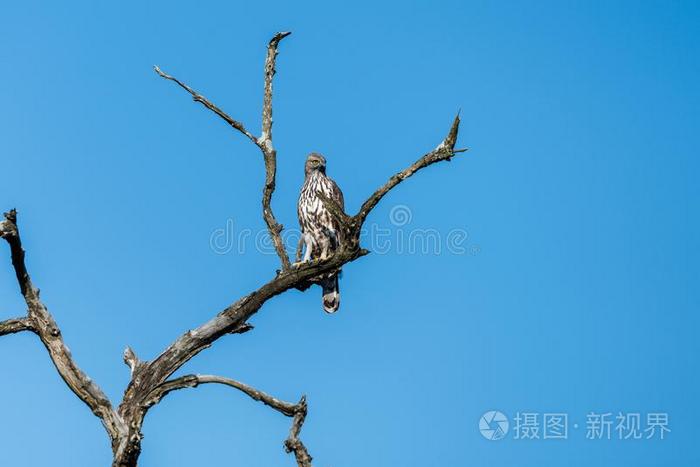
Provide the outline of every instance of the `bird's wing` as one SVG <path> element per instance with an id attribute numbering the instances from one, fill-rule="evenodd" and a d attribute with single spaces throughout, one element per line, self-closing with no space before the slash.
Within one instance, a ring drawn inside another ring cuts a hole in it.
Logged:
<path id="1" fill-rule="evenodd" d="M 342 191 L 334 180 L 329 178 L 331 189 L 331 197 L 340 207 L 345 212 L 344 205 L 344 197 Z"/>

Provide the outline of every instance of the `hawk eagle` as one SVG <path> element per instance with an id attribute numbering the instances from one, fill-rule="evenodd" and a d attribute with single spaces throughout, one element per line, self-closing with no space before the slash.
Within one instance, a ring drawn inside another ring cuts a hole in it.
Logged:
<path id="1" fill-rule="evenodd" d="M 299 221 L 302 232 L 302 240 L 305 247 L 304 262 L 316 259 L 325 259 L 332 255 L 339 245 L 343 243 L 342 232 L 338 222 L 325 206 L 318 193 L 322 193 L 327 198 L 333 200 L 344 211 L 344 198 L 340 189 L 334 181 L 326 176 L 326 160 L 322 155 L 315 153 L 310 153 L 307 158 L 305 165 L 305 180 L 300 192 L 297 208 Z M 320 281 L 323 289 L 323 307 L 326 312 L 333 313 L 338 310 L 340 303 L 340 297 L 337 272 L 323 276 Z"/>

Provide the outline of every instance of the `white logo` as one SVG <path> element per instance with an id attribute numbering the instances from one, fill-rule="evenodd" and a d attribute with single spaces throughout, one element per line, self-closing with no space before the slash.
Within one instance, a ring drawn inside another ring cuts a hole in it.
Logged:
<path id="1" fill-rule="evenodd" d="M 489 411 L 482 415 L 479 421 L 479 429 L 483 437 L 493 441 L 503 439 L 509 430 L 509 422 L 506 416 L 502 413 L 498 411 Z"/>
<path id="2" fill-rule="evenodd" d="M 404 205 L 395 205 L 391 210 L 389 215 L 390 221 L 394 226 L 401 227 L 406 225 L 410 223 L 412 219 L 412 211 L 408 206 Z"/>

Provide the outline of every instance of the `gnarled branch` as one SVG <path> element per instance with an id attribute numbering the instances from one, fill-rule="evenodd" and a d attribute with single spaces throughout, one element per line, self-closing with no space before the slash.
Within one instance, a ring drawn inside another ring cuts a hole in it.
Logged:
<path id="1" fill-rule="evenodd" d="M 142 406 L 153 390 L 165 382 L 175 371 L 200 352 L 209 347 L 222 336 L 228 334 L 246 322 L 271 298 L 293 288 L 306 288 L 316 277 L 334 271 L 368 253 L 359 246 L 359 235 L 363 222 L 382 197 L 401 181 L 418 171 L 434 163 L 448 159 L 455 154 L 453 149 L 457 134 L 459 121 L 457 116 L 448 135 L 438 147 L 401 172 L 404 178 L 393 177 L 366 201 L 358 214 L 353 217 L 353 233 L 355 237 L 342 246 L 331 256 L 324 260 L 301 264 L 297 267 L 281 271 L 271 280 L 255 291 L 240 299 L 222 311 L 215 317 L 193 330 L 188 331 L 178 338 L 155 359 L 144 363 L 141 370 L 135 373 L 125 393 L 119 412 L 121 416 L 127 419 L 135 413 L 133 407 Z"/>
<path id="2" fill-rule="evenodd" d="M 194 388 L 202 384 L 220 384 L 232 387 L 244 393 L 253 399 L 259 401 L 285 415 L 290 417 L 295 415 L 298 409 L 298 405 L 280 400 L 263 392 L 241 382 L 228 378 L 212 375 L 186 375 L 165 382 L 156 387 L 150 394 L 144 403 L 149 407 L 157 403 L 169 393 L 175 390 L 187 388 Z"/>
<path id="3" fill-rule="evenodd" d="M 28 308 L 27 317 L 4 322 L 2 328 L 14 332 L 22 330 L 31 330 L 37 334 L 49 353 L 51 359 L 60 375 L 69 387 L 92 411 L 96 416 L 100 418 L 112 441 L 116 440 L 125 429 L 121 420 L 113 409 L 109 400 L 100 388 L 77 366 L 63 340 L 60 329 L 46 307 L 40 299 L 38 290 L 33 285 L 25 264 L 25 253 L 23 249 L 19 230 L 17 226 L 17 213 L 14 209 L 4 214 L 5 220 L 0 223 L 0 236 L 7 241 L 10 247 L 12 263 L 14 267 L 19 286 Z M 0 332 L 1 335 L 8 332 Z"/>
<path id="4" fill-rule="evenodd" d="M 304 445 L 299 438 L 299 435 L 307 414 L 307 405 L 305 396 L 302 396 L 301 401 L 297 404 L 298 408 L 294 416 L 290 430 L 289 436 L 285 442 L 285 448 L 287 452 L 294 452 L 298 467 L 311 467 L 312 458 Z"/>
<path id="5" fill-rule="evenodd" d="M 288 417 L 294 417 L 289 435 L 285 442 L 285 449 L 288 453 L 294 452 L 299 467 L 311 467 L 312 458 L 309 454 L 307 449 L 298 437 L 307 413 L 306 397 L 302 396 L 299 402 L 294 404 L 278 399 L 241 382 L 228 378 L 211 375 L 187 375 L 164 382 L 155 388 L 144 402 L 147 407 L 157 404 L 169 393 L 176 390 L 188 388 L 194 388 L 202 384 L 220 384 L 229 386 L 239 390 L 255 400 L 261 402 Z"/>

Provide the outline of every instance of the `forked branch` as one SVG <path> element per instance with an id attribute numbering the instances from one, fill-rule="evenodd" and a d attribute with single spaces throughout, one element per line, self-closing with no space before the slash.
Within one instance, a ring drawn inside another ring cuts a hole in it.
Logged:
<path id="1" fill-rule="evenodd" d="M 178 79 L 161 71 L 157 65 L 153 68 L 159 76 L 176 83 L 192 95 L 194 100 L 201 103 L 223 119 L 232 127 L 246 136 L 261 150 L 264 161 L 266 174 L 262 197 L 262 207 L 263 217 L 276 250 L 282 264 L 282 270 L 290 269 L 291 264 L 281 237 L 283 226 L 276 221 L 271 205 L 272 195 L 275 189 L 276 179 L 276 153 L 272 139 L 273 112 L 272 108 L 273 84 L 278 46 L 281 40 L 291 34 L 291 32 L 279 32 L 269 41 L 265 63 L 264 92 L 262 115 L 262 133 L 258 139 L 248 131 L 241 122 L 235 120 L 217 106 Z"/>

